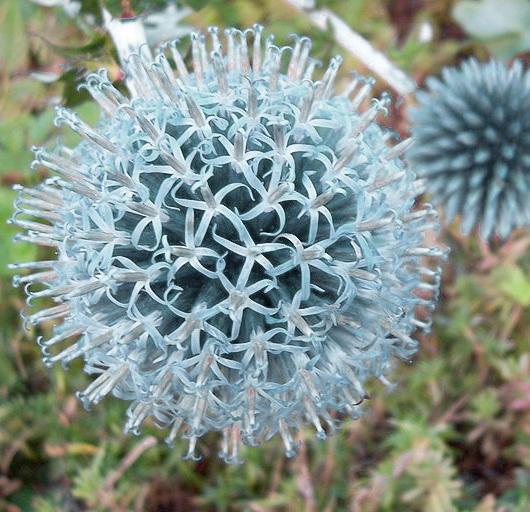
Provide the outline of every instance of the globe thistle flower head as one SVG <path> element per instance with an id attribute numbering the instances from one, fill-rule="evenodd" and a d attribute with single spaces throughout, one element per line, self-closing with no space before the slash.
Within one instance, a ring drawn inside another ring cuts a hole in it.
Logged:
<path id="1" fill-rule="evenodd" d="M 77 148 L 35 149 L 35 162 L 55 175 L 34 188 L 21 187 L 12 221 L 23 229 L 17 240 L 55 248 L 56 259 L 12 265 L 27 274 L 15 276 L 15 284 L 24 285 L 31 309 L 23 315 L 28 325 L 56 322 L 50 338 L 39 340 L 47 366 L 80 358 L 94 381 L 77 395 L 87 408 L 109 394 L 130 402 L 124 431 L 137 433 L 147 418 L 166 431 L 170 445 L 178 435 L 189 440 L 188 457 L 196 459 L 198 439 L 209 431 L 221 432 L 221 456 L 228 462 L 238 461 L 240 440 L 252 446 L 279 433 L 289 457 L 297 451 L 292 431 L 302 424 L 311 424 L 323 439 L 338 425 L 330 410 L 358 418 L 367 378 L 374 377 L 386 384 L 393 356 L 408 361 L 418 343 L 411 337 L 418 328 L 426 330 L 438 289 L 440 248 L 425 246 L 424 233 L 438 228 L 435 210 L 431 206 L 415 207 L 416 181 L 399 156 L 408 142 L 389 145 L 390 136 L 373 120 L 390 102 L 386 95 L 362 112 L 358 111 L 372 84 L 356 74 L 340 95 L 333 88 L 341 59 L 333 58 L 319 81 L 312 78 L 317 61 L 310 56 L 311 39 L 296 36 L 292 45 L 278 48 L 257 24 L 249 30 L 226 29 L 224 44 L 217 28 L 191 35 L 192 69 L 188 69 L 175 41 L 165 44 L 153 58 L 146 46 L 130 57 L 124 69 L 130 98 L 111 85 L 104 70 L 89 75 L 84 86 L 101 108 L 101 121 L 93 128 L 65 107 L 57 110 L 56 124 L 64 124 L 83 138 Z M 47 297 L 56 304 L 39 306 Z"/>
<path id="2" fill-rule="evenodd" d="M 418 175 L 427 181 L 426 187 L 435 204 L 441 204 L 448 224 L 457 215 L 461 214 L 461 232 L 468 235 L 478 223 L 480 237 L 488 242 L 495 231 L 504 240 L 516 228 L 530 223 L 530 207 L 526 198 L 530 192 L 530 75 L 518 60 L 509 68 L 493 59 L 483 64 L 471 57 L 458 68 L 444 68 L 441 78 L 429 77 L 426 81 L 428 91 L 420 91 L 417 95 L 418 106 L 409 113 L 414 143 L 406 155 Z"/>

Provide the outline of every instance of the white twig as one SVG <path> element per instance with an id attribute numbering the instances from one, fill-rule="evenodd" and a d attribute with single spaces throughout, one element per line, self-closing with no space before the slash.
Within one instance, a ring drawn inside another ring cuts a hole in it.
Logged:
<path id="1" fill-rule="evenodd" d="M 146 36 L 145 28 L 141 17 L 124 18 L 122 19 L 115 18 L 102 6 L 101 11 L 105 28 L 110 35 L 117 52 L 121 68 L 126 69 L 126 65 L 128 60 L 132 54 L 138 53 L 141 48 L 145 55 L 151 56 Z M 138 92 L 132 80 L 125 76 L 124 82 L 131 95 L 135 97 L 138 96 Z"/>
<path id="2" fill-rule="evenodd" d="M 373 48 L 371 44 L 364 38 L 349 27 L 342 19 L 327 8 L 308 10 L 304 8 L 307 4 L 307 0 L 285 0 L 290 4 L 304 13 L 315 26 L 322 30 L 326 30 L 329 24 L 333 31 L 334 40 L 346 50 L 364 63 L 370 69 L 384 80 L 402 96 L 406 96 L 413 92 L 417 87 L 416 82 L 402 70 L 394 64 L 381 52 Z"/>
<path id="3" fill-rule="evenodd" d="M 142 17 L 125 18 L 121 19 L 115 18 L 103 7 L 101 11 L 105 28 L 110 35 L 119 57 L 120 63 L 123 67 L 125 63 L 132 53 L 137 53 L 140 47 L 145 46 L 146 50 L 148 48 L 146 35 Z"/>

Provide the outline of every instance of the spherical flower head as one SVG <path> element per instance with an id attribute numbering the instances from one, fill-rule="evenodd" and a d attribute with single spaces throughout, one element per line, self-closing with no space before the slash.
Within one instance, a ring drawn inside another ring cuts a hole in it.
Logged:
<path id="1" fill-rule="evenodd" d="M 530 73 L 524 72 L 521 61 L 515 61 L 510 68 L 494 60 L 482 64 L 472 58 L 463 62 L 459 68 L 444 68 L 441 78 L 429 77 L 426 81 L 428 91 L 420 91 L 417 95 L 418 106 L 409 112 L 414 143 L 406 155 L 418 175 L 425 178 L 433 203 L 442 205 L 447 224 L 460 213 L 462 234 L 468 234 L 479 224 L 479 236 L 488 242 L 495 231 L 503 239 L 507 238 L 514 228 L 530 223 L 530 204 L 527 199 L 530 192 Z"/>
<path id="2" fill-rule="evenodd" d="M 85 371 L 96 378 L 78 397 L 87 408 L 109 394 L 130 402 L 125 429 L 136 433 L 147 418 L 166 430 L 169 444 L 179 435 L 189 440 L 188 457 L 197 458 L 197 440 L 208 431 L 221 432 L 221 456 L 229 462 L 238 460 L 240 440 L 252 446 L 279 433 L 289 456 L 297 452 L 292 430 L 309 422 L 321 438 L 334 431 L 337 421 L 330 410 L 358 418 L 366 380 L 373 376 L 385 383 L 393 356 L 407 361 L 416 350 L 415 329 L 429 327 L 429 315 L 439 287 L 439 269 L 428 266 L 443 254 L 437 247 L 425 247 L 424 233 L 439 227 L 432 207 L 416 207 L 415 177 L 399 157 L 406 142 L 389 147 L 390 136 L 373 120 L 389 101 L 386 95 L 361 114 L 358 110 L 372 83 L 356 75 L 339 96 L 334 93 L 334 82 L 341 60 L 334 57 L 318 82 L 311 79 L 316 62 L 310 55 L 311 39 L 295 36 L 293 46 L 276 47 L 271 35 L 263 42 L 261 25 L 245 31 L 226 29 L 224 46 L 216 28 L 210 29 L 209 43 L 201 33 L 191 35 L 192 70 L 187 69 L 175 41 L 159 49 L 154 59 L 145 47 L 127 61 L 125 81 L 132 97 L 126 97 L 108 81 L 105 70 L 88 76 L 85 86 L 101 109 L 101 119 L 93 129 L 67 109 L 58 108 L 56 124 L 65 124 L 84 139 L 76 148 L 36 149 L 34 162 L 56 174 L 35 188 L 20 188 L 13 221 L 25 230 L 18 239 L 55 248 L 57 259 L 12 265 L 30 271 L 14 280 L 24 286 L 34 309 L 23 315 L 30 326 L 55 321 L 51 337 L 39 340 L 47 366 L 83 358 Z M 55 304 L 38 307 L 42 298 L 52 298 Z"/>

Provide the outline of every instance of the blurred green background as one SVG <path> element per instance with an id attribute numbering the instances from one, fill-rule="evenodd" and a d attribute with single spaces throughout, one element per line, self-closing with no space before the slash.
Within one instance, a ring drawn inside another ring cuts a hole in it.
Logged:
<path id="1" fill-rule="evenodd" d="M 276 438 L 259 448 L 243 449 L 244 465 L 226 466 L 216 458 L 217 436 L 207 436 L 203 444 L 207 457 L 199 463 L 181 461 L 184 444 L 169 449 L 161 442 L 162 434 L 153 426 L 147 426 L 139 439 L 121 434 L 125 404 L 109 397 L 90 412 L 84 411 L 73 394 L 89 383 L 78 361 L 67 370 L 45 368 L 35 341 L 40 332 L 21 330 L 19 312 L 24 306 L 22 291 L 12 288 L 7 263 L 41 258 L 40 249 L 10 242 L 16 230 L 4 223 L 11 214 L 15 183 L 31 185 L 44 178 L 30 169 L 32 145 L 52 145 L 61 133 L 53 127 L 54 105 L 64 103 L 74 107 L 87 122 L 96 122 L 98 113 L 85 94 L 75 91 L 86 72 L 105 65 L 116 80 L 120 75 L 110 36 L 98 26 L 98 1 L 83 1 L 80 16 L 72 19 L 67 0 L 59 7 L 46 7 L 27 0 L 0 0 L 0 511 L 74 512 L 79 511 L 284 511 L 371 512 L 428 511 L 526 512 L 530 510 L 530 230 L 516 230 L 506 243 L 483 244 L 476 235 L 461 237 L 457 223 L 443 228 L 438 241 L 453 248 L 444 270 L 443 295 L 435 315 L 433 333 L 423 337 L 413 365 L 399 365 L 395 372 L 396 390 L 391 394 L 374 384 L 366 413 L 358 422 L 347 420 L 338 434 L 325 442 L 316 439 L 311 428 L 301 431 L 298 457 L 285 460 L 281 440 Z M 424 78 L 472 54 L 483 60 L 492 55 L 507 62 L 516 56 L 527 62 L 530 45 L 530 2 L 526 0 L 422 0 L 329 0 L 304 3 L 312 10 L 325 8 L 335 13 L 422 85 Z M 181 21 L 165 16 L 155 32 L 186 25 L 204 28 L 211 24 L 245 27 L 259 21 L 283 43 L 292 32 L 309 34 L 314 40 L 314 54 L 324 62 L 339 52 L 345 57 L 343 73 L 352 68 L 369 75 L 364 65 L 334 42 L 331 31 L 313 27 L 306 13 L 283 0 L 194 0 L 177 6 L 193 10 Z M 414 98 L 399 99 L 384 123 L 407 135 L 405 110 Z M 132 1 L 129 5 L 136 15 L 170 2 Z M 116 16 L 123 14 L 129 2 L 107 0 L 102 3 Z M 375 94 L 389 87 L 379 76 Z"/>

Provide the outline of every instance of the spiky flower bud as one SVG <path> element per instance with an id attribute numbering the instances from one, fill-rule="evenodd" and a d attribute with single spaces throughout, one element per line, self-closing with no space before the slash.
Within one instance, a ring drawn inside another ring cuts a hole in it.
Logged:
<path id="1" fill-rule="evenodd" d="M 524 72 L 522 63 L 518 60 L 509 68 L 493 59 L 483 64 L 472 58 L 462 63 L 461 67 L 444 68 L 441 78 L 429 77 L 426 81 L 429 91 L 419 91 L 417 95 L 418 107 L 410 110 L 411 129 L 415 142 L 407 153 L 415 172 L 428 181 L 426 186 L 434 204 L 442 204 L 446 222 L 450 222 L 457 215 L 461 214 L 461 232 L 468 235 L 478 223 L 481 238 L 488 241 L 495 232 L 505 240 L 515 228 L 530 223 L 530 205 L 528 198 L 530 191 L 530 73 Z"/>
<path id="2" fill-rule="evenodd" d="M 131 402 L 124 430 L 136 432 L 147 417 L 166 430 L 169 444 L 180 433 L 189 440 L 188 457 L 195 457 L 197 440 L 207 431 L 222 431 L 221 456 L 230 462 L 238 459 L 239 440 L 252 445 L 279 433 L 289 457 L 297 451 L 291 429 L 310 422 L 322 438 L 334 430 L 333 410 L 357 417 L 366 394 L 363 384 L 371 375 L 385 382 L 392 355 L 407 361 L 417 348 L 412 332 L 429 326 L 428 314 L 438 291 L 439 271 L 424 265 L 424 257 L 440 258 L 442 250 L 425 246 L 424 233 L 438 227 L 434 209 L 415 206 L 415 177 L 399 158 L 404 142 L 389 148 L 385 131 L 373 120 L 390 102 L 386 95 L 361 114 L 358 110 L 372 83 L 356 75 L 340 95 L 334 95 L 334 81 L 342 59 L 334 57 L 320 81 L 311 80 L 316 61 L 310 55 L 311 39 L 296 36 L 292 46 L 276 47 L 270 35 L 262 44 L 262 26 L 246 30 L 226 29 L 226 52 L 215 27 L 210 30 L 211 52 L 202 34 L 191 35 L 192 71 L 187 69 L 174 41 L 162 47 L 153 60 L 146 47 L 129 59 L 125 71 L 131 99 L 112 86 L 103 70 L 88 77 L 85 87 L 102 109 L 100 123 L 93 129 L 66 108 L 58 108 L 56 124 L 65 124 L 84 139 L 76 148 L 36 149 L 34 163 L 57 174 L 35 188 L 21 188 L 13 221 L 26 231 L 17 239 L 56 248 L 56 260 L 13 265 L 30 271 L 14 281 L 25 286 L 30 303 L 50 296 L 56 304 L 25 313 L 27 325 L 56 321 L 51 337 L 40 342 L 47 366 L 83 358 L 85 371 L 97 377 L 78 397 L 87 408 L 109 394 Z M 425 310 L 421 320 L 416 317 L 415 307 Z"/>

